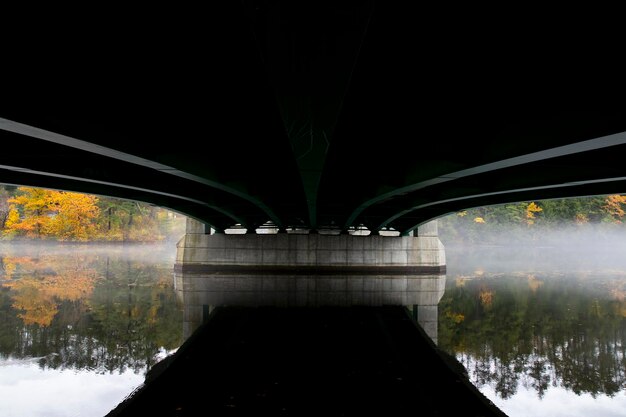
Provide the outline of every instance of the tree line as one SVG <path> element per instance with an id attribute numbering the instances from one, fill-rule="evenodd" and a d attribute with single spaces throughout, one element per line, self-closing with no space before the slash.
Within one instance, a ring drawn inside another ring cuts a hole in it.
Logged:
<path id="1" fill-rule="evenodd" d="M 551 230 L 560 230 L 566 228 L 570 231 L 583 231 L 592 229 L 600 233 L 610 233 L 624 228 L 624 219 L 626 204 L 626 195 L 610 195 L 530 201 L 473 208 L 446 215 L 438 219 L 440 239 L 445 243 L 455 242 L 472 243 L 510 243 L 518 239 L 540 239 L 545 236 L 544 232 Z"/>
<path id="2" fill-rule="evenodd" d="M 156 242 L 166 240 L 176 240 L 184 234 L 186 217 L 163 208 L 140 202 L 72 192 L 30 187 L 0 185 L 0 240 L 23 239 L 38 239 L 66 241 Z M 575 226 L 581 230 L 593 228 L 608 232 L 623 228 L 623 219 L 626 213 L 626 196 L 614 194 L 597 196 L 520 202 L 467 209 L 439 218 L 439 234 L 444 243 L 452 242 L 475 243 L 498 243 L 498 232 L 505 232 L 504 239 L 509 243 L 516 239 L 537 239 L 545 229 L 557 229 L 566 226 Z"/>
<path id="3" fill-rule="evenodd" d="M 144 374 L 157 360 L 160 349 L 173 350 L 182 344 L 182 307 L 173 286 L 171 270 L 153 261 L 135 261 L 110 252 L 96 254 L 78 249 L 63 255 L 43 252 L 25 256 L 22 252 L 9 255 L 0 254 L 0 311 L 2 315 L 0 322 L 0 356 L 26 360 L 35 357 L 40 368 L 88 370 L 100 373 L 121 373 L 128 369 Z"/>
<path id="4" fill-rule="evenodd" d="M 583 273 L 579 275 L 551 276 L 544 274 L 516 274 L 516 278 L 508 279 L 500 275 L 475 277 L 458 276 L 446 284 L 446 295 L 439 304 L 439 322 L 438 337 L 439 347 L 461 360 L 476 386 L 492 385 L 501 398 L 510 398 L 523 386 L 534 389 L 540 399 L 552 387 L 560 386 L 577 394 L 588 393 L 595 397 L 600 394 L 617 395 L 626 388 L 626 297 L 626 292 L 621 280 L 609 280 L 602 274 L 595 276 Z"/>
<path id="5" fill-rule="evenodd" d="M 179 239 L 185 232 L 185 217 L 166 209 L 139 202 L 94 195 L 40 188 L 0 185 L 0 240 L 29 239 L 67 241 L 138 242 L 154 242 Z"/>

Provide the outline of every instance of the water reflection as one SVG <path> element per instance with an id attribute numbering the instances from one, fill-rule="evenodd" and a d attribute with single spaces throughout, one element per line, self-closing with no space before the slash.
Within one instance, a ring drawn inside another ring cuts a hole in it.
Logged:
<path id="1" fill-rule="evenodd" d="M 177 348 L 183 341 L 180 326 L 182 315 L 173 290 L 172 273 L 173 259 L 172 248 L 153 247 L 110 246 L 102 248 L 80 245 L 39 245 L 14 244 L 0 246 L 0 382 L 4 388 L 0 391 L 0 404 L 9 403 L 2 393 L 15 391 L 10 386 L 23 383 L 34 375 L 47 382 L 51 391 L 56 381 L 67 380 L 67 375 L 59 371 L 72 370 L 74 377 L 94 381 L 92 397 L 123 375 L 133 374 L 134 378 L 125 377 L 126 381 L 114 402 L 102 403 L 103 397 L 91 398 L 87 396 L 80 401 L 84 404 L 90 401 L 100 405 L 100 416 L 110 410 L 133 389 L 128 384 L 136 386 L 142 382 L 146 371 L 169 350 Z M 55 406 L 66 407 L 68 403 L 60 404 L 51 403 L 46 406 L 44 415 L 50 415 Z M 99 379 L 97 383 L 89 375 L 111 375 L 109 380 Z M 27 408 L 17 415 L 38 415 L 33 409 Z M 75 392 L 67 392 L 64 401 L 70 401 Z M 11 415 L 8 411 L 0 406 L 0 415 Z M 36 406 L 22 403 L 23 407 Z"/>
<path id="2" fill-rule="evenodd" d="M 408 306 L 414 313 L 415 317 L 430 337 L 436 342 L 437 338 L 437 306 L 445 290 L 446 275 L 362 275 L 358 276 L 348 275 L 271 275 L 257 274 L 245 275 L 223 274 L 175 273 L 176 292 L 184 305 L 184 338 L 188 337 L 206 318 L 213 307 L 226 305 L 247 306 L 312 306 L 385 305 L 387 304 Z"/>
<path id="3" fill-rule="evenodd" d="M 455 254 L 450 250 L 447 256 L 459 267 L 450 269 L 445 294 L 439 306 L 439 346 L 456 356 L 465 366 L 472 381 L 480 388 L 494 393 L 497 398 L 492 398 L 503 410 L 521 408 L 514 404 L 529 391 L 534 392 L 538 400 L 544 399 L 551 390 L 562 390 L 577 396 L 589 396 L 594 399 L 600 396 L 623 398 L 626 388 L 626 269 L 615 268 L 615 261 L 598 268 L 590 254 L 578 253 L 575 262 L 554 264 L 554 259 L 565 260 L 564 253 L 545 249 L 524 253 L 508 250 L 509 263 L 499 265 L 488 260 L 506 254 L 507 250 L 490 248 L 488 257 L 482 257 L 483 252 Z M 583 262 L 587 257 L 592 263 Z"/>

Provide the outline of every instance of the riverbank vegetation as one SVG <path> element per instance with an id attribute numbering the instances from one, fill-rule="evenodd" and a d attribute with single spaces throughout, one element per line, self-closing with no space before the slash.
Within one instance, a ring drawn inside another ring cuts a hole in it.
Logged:
<path id="1" fill-rule="evenodd" d="M 542 241 L 549 237 L 553 239 L 559 236 L 566 238 L 574 238 L 578 235 L 583 236 L 592 230 L 595 237 L 612 237 L 619 233 L 625 233 L 626 195 L 605 195 L 601 196 L 531 201 L 472 208 L 447 215 L 439 218 L 438 227 L 440 238 L 444 244 L 453 243 L 506 244 L 531 241 Z"/>
<path id="2" fill-rule="evenodd" d="M 44 240 L 85 242 L 89 241 L 100 242 L 156 242 L 179 239 L 185 232 L 185 216 L 146 203 L 64 191 L 29 187 L 17 187 L 5 185 L 0 187 L 0 240 Z"/>
<path id="3" fill-rule="evenodd" d="M 0 185 L 0 240 L 34 240 L 116 242 L 155 242 L 179 239 L 185 232 L 185 216 L 163 208 L 140 202 L 93 195 L 39 188 Z M 606 195 L 600 196 L 520 202 L 467 209 L 438 218 L 440 237 L 444 244 L 453 243 L 508 244 L 530 240 L 544 239 L 547 231 L 553 232 L 566 231 L 569 236 L 593 230 L 596 235 L 611 235 L 621 230 L 626 231 L 626 195 Z"/>

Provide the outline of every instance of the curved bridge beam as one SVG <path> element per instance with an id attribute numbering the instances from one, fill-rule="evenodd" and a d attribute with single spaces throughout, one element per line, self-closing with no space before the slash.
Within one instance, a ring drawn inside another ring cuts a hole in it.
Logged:
<path id="1" fill-rule="evenodd" d="M 398 196 L 405 195 L 429 187 L 471 176 L 487 173 L 506 168 L 529 164 L 540 161 L 575 154 L 626 144 L 626 131 L 615 134 L 549 149 L 515 157 L 478 166 L 454 172 L 424 181 L 401 187 L 368 200 L 360 205 L 351 213 L 343 228 L 351 227 L 362 213 L 369 208 Z M 377 226 L 376 230 L 387 225 L 392 221 L 417 208 L 410 208 L 399 214 L 393 216 Z M 501 193 L 514 192 L 519 190 L 502 191 Z M 543 187 L 536 187 L 537 191 Z M 431 205 L 438 204 L 432 201 Z"/>
<path id="2" fill-rule="evenodd" d="M 260 208 L 274 223 L 280 227 L 282 226 L 282 222 L 276 214 L 260 200 L 238 190 L 207 178 L 198 176 L 160 163 L 123 152 L 110 148 L 60 134 L 3 118 L 0 118 L 0 129 L 11 132 L 62 145 L 137 165 L 155 170 L 162 173 L 182 178 L 209 186 L 222 191 L 232 194 L 249 202 Z"/>

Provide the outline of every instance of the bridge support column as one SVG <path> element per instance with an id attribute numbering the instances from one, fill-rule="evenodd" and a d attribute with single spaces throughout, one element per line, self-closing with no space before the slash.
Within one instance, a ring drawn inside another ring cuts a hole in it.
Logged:
<path id="1" fill-rule="evenodd" d="M 418 228 L 418 236 L 360 236 L 344 234 L 337 235 L 284 233 L 278 234 L 245 234 L 237 235 L 215 234 L 211 235 L 203 224 L 192 219 L 187 219 L 187 233 L 177 244 L 176 269 L 181 272 L 211 272 L 254 273 L 364 274 L 404 274 L 417 275 L 445 273 L 445 249 L 438 238 L 436 222 L 432 222 Z"/>
<path id="2" fill-rule="evenodd" d="M 436 341 L 436 307 L 445 290 L 445 251 L 436 234 L 436 224 L 421 228 L 421 236 L 375 236 L 307 234 L 282 233 L 278 234 L 208 234 L 202 224 L 190 219 L 187 226 L 187 234 L 178 242 L 175 269 L 176 288 L 184 304 L 184 333 L 188 335 L 203 321 L 212 307 L 220 305 L 259 306 L 268 305 L 289 307 L 298 306 L 402 305 L 415 310 L 416 318 L 428 335 Z"/>

